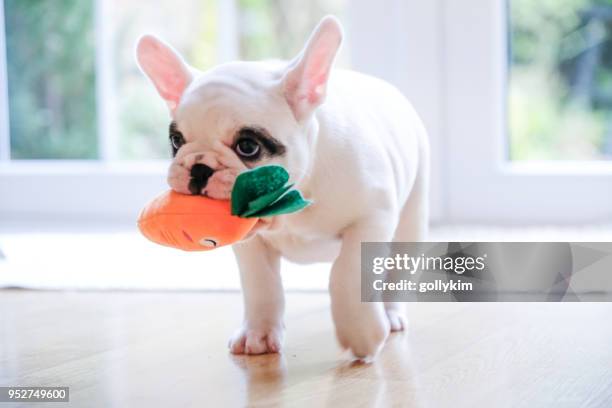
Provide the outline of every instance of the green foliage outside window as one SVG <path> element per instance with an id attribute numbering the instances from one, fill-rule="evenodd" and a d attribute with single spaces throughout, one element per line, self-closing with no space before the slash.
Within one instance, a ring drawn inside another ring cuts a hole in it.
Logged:
<path id="1" fill-rule="evenodd" d="M 98 155 L 96 113 L 94 32 L 93 27 L 93 2 L 78 0 L 4 0 L 6 33 L 11 153 L 12 159 L 94 159 Z"/>
<path id="2" fill-rule="evenodd" d="M 612 159 L 612 0 L 510 0 L 511 58 L 509 97 L 509 155 L 512 160 L 575 160 Z"/>

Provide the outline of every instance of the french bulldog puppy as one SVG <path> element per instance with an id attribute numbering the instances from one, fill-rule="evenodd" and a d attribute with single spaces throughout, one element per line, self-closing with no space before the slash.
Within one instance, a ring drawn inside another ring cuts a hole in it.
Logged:
<path id="1" fill-rule="evenodd" d="M 301 212 L 260 221 L 253 234 L 233 247 L 239 267 L 244 299 L 244 322 L 229 342 L 231 352 L 237 354 L 279 353 L 283 343 L 284 325 L 283 321 L 284 297 L 280 274 L 281 256 L 298 263 L 333 261 L 329 284 L 332 314 L 339 343 L 360 359 L 367 360 L 377 355 L 390 331 L 403 330 L 407 325 L 402 303 L 366 303 L 360 301 L 360 244 L 364 241 L 422 241 L 425 236 L 428 222 L 428 142 L 424 126 L 410 104 L 400 92 L 384 81 L 348 70 L 332 69 L 343 38 L 342 27 L 336 18 L 328 16 L 319 23 L 300 54 L 290 62 L 231 62 L 202 73 L 187 65 L 178 53 L 157 38 L 146 34 L 137 44 L 137 58 L 140 66 L 167 104 L 172 118 L 169 137 L 174 156 L 168 175 L 169 186 L 178 192 L 228 200 L 236 176 L 245 169 L 268 164 L 285 166 L 291 180 L 313 204 Z"/>

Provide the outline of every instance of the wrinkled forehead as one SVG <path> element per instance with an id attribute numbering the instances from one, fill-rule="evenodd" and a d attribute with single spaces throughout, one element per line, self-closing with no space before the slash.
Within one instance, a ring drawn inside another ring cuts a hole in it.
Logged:
<path id="1" fill-rule="evenodd" d="M 177 109 L 175 119 L 180 129 L 187 141 L 197 140 L 201 142 L 220 140 L 230 143 L 236 131 L 245 126 L 256 126 L 268 129 L 271 133 L 275 130 L 289 125 L 293 117 L 291 111 L 282 94 L 277 76 L 270 73 L 263 72 L 247 74 L 230 70 L 229 72 L 215 72 L 203 75 L 192 83 L 185 92 Z"/>

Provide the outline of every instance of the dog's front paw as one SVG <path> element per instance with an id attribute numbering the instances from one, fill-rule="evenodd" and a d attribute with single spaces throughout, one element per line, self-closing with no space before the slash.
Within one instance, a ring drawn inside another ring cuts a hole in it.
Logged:
<path id="1" fill-rule="evenodd" d="M 280 352 L 283 343 L 284 331 L 283 326 L 275 326 L 263 328 L 252 328 L 245 325 L 236 332 L 229 340 L 229 348 L 231 353 L 236 354 L 241 354 L 254 355 Z"/>

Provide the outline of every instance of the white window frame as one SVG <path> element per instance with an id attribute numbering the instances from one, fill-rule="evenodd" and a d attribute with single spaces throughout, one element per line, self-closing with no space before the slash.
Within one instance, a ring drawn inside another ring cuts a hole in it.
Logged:
<path id="1" fill-rule="evenodd" d="M 507 98 L 507 60 L 508 10 L 506 0 L 442 0 L 442 20 L 444 28 L 444 102 L 445 122 L 444 127 L 447 167 L 446 176 L 448 190 L 446 218 L 454 222 L 531 223 L 608 223 L 612 221 L 612 162 L 548 162 L 525 164 L 507 161 L 507 115 L 505 102 Z"/>
<path id="2" fill-rule="evenodd" d="M 350 55 L 353 69 L 379 77 L 393 84 L 408 97 L 424 122 L 428 132 L 432 155 L 430 185 L 430 220 L 433 224 L 447 221 L 445 204 L 448 200 L 445 181 L 444 138 L 443 116 L 444 112 L 442 102 L 444 85 L 441 79 L 443 71 L 443 30 L 441 18 L 442 0 L 386 0 L 375 2 L 368 0 L 350 0 L 350 7 L 346 24 L 351 46 Z"/>

